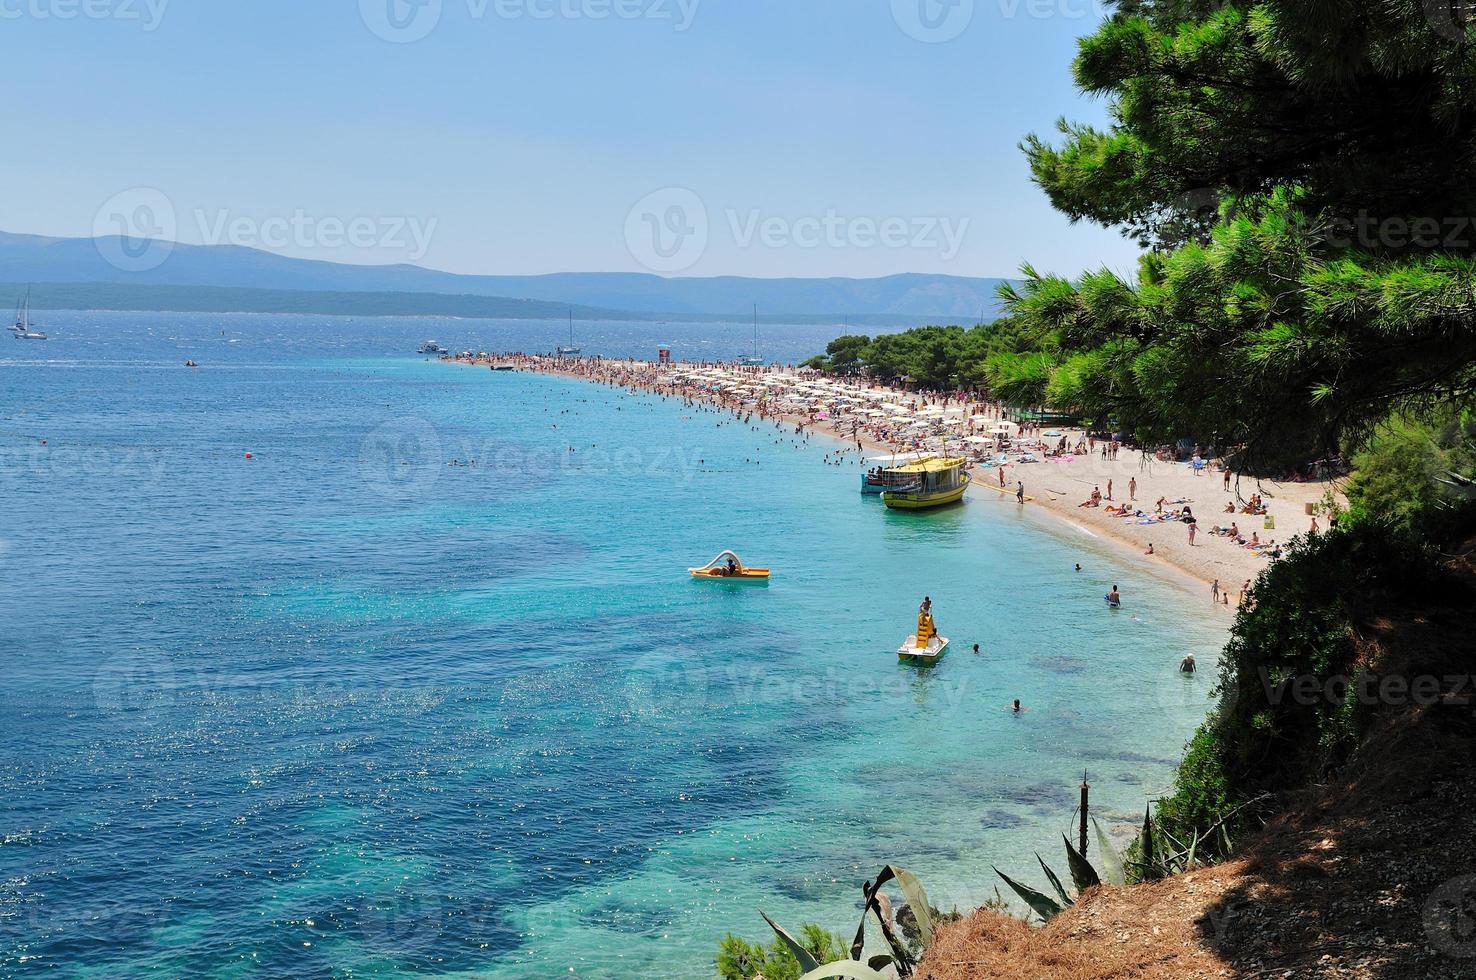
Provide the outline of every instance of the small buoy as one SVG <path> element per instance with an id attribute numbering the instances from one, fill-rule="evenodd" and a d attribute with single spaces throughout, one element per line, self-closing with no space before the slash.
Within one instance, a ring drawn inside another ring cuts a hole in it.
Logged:
<path id="1" fill-rule="evenodd" d="M 253 454 L 250 452 L 245 452 L 245 460 L 249 460 L 253 459 Z"/>

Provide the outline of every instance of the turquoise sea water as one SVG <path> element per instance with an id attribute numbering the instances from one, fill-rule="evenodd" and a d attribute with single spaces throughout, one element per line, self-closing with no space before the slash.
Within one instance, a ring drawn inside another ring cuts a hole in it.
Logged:
<path id="1" fill-rule="evenodd" d="M 1075 530 L 981 490 L 963 507 L 927 515 L 895 514 L 857 493 L 857 468 L 821 465 L 832 444 L 586 383 L 433 364 L 406 354 L 429 335 L 453 347 L 546 349 L 559 341 L 560 324 L 52 313 L 46 346 L 0 341 L 0 647 L 8 675 L 0 726 L 0 975 L 132 976 L 704 977 L 725 931 L 765 937 L 759 907 L 783 922 L 853 930 L 860 884 L 889 860 L 917 871 L 940 906 L 967 908 L 993 894 L 992 863 L 1039 884 L 1032 851 L 1058 855 L 1085 769 L 1103 822 L 1123 828 L 1166 786 L 1184 740 L 1203 713 L 1213 670 L 1186 680 L 1173 669 L 1185 651 L 1210 664 L 1225 629 L 1206 599 Z M 587 349 L 642 356 L 663 341 L 698 356 L 729 356 L 748 340 L 741 325 L 592 325 Z M 933 671 L 899 666 L 894 653 L 926 592 L 955 648 Z M 728 546 L 777 573 L 768 587 L 690 582 L 684 571 Z M 801 327 L 769 341 L 771 356 L 795 359 L 821 347 L 835 327 Z M 1100 597 L 1116 581 L 1128 602 L 1112 614 Z"/>

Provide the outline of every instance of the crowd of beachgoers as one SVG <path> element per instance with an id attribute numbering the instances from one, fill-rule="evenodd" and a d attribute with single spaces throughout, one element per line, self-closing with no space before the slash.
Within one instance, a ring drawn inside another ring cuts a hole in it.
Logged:
<path id="1" fill-rule="evenodd" d="M 834 438 L 842 444 L 822 457 L 825 465 L 877 466 L 879 460 L 923 454 L 968 458 L 975 487 L 998 492 L 1001 500 L 1039 505 L 1087 530 L 1129 544 L 1147 558 L 1162 560 L 1209 585 L 1213 602 L 1227 605 L 1268 562 L 1280 556 L 1290 535 L 1319 530 L 1317 514 L 1330 486 L 1324 482 L 1246 481 L 1198 446 L 1133 448 L 1114 435 L 1041 421 L 1045 412 L 1019 412 L 969 392 L 913 392 L 862 379 L 843 379 L 796 367 L 558 357 L 548 355 L 468 353 L 446 358 L 464 364 L 568 376 L 625 389 L 710 405 L 743 418 L 771 420 Z"/>

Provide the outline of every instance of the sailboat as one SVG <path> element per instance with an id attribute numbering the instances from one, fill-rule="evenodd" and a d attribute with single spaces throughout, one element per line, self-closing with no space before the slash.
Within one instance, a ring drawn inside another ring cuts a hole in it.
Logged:
<path id="1" fill-rule="evenodd" d="M 11 329 L 17 340 L 48 340 L 47 333 L 33 330 L 30 321 L 30 291 L 28 290 L 22 304 L 17 306 L 16 322 Z"/>
<path id="2" fill-rule="evenodd" d="M 739 366 L 754 367 L 761 367 L 765 365 L 765 360 L 759 353 L 758 340 L 757 308 L 755 304 L 753 325 L 754 347 L 752 354 L 741 355 L 738 359 Z"/>
<path id="3" fill-rule="evenodd" d="M 574 332 L 572 314 L 572 309 L 569 316 L 569 344 L 566 346 L 561 346 L 556 349 L 559 356 L 573 356 L 581 354 L 581 348 L 575 345 L 574 340 Z"/>

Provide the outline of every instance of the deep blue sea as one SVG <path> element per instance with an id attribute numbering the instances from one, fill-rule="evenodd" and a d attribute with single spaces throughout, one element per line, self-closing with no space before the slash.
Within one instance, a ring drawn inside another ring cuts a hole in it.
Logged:
<path id="1" fill-rule="evenodd" d="M 456 348 L 547 350 L 563 339 L 562 323 L 233 315 L 44 313 L 48 343 L 0 341 L 0 657 L 0 977 L 706 977 L 726 931 L 769 941 L 759 908 L 783 922 L 854 930 L 861 883 L 890 861 L 918 872 L 938 906 L 967 909 L 995 892 L 991 863 L 1042 886 L 1033 851 L 1057 863 L 1084 769 L 1103 823 L 1123 829 L 1166 787 L 1185 740 L 1203 714 L 1226 624 L 1202 595 L 1065 524 L 987 492 L 942 513 L 896 514 L 857 493 L 858 468 L 823 465 L 830 443 L 588 383 L 432 363 L 411 353 L 429 337 Z M 679 358 L 732 357 L 752 340 L 744 324 L 581 325 L 586 352 L 647 356 L 669 342 Z M 955 649 L 931 671 L 899 665 L 894 654 L 926 593 Z M 768 587 L 691 582 L 685 570 L 729 546 L 776 573 Z M 765 353 L 789 361 L 817 352 L 841 327 L 765 327 Z M 1194 679 L 1173 669 L 1185 651 L 1205 665 Z M 1116 581 L 1128 602 L 1110 613 L 1100 597 Z"/>

